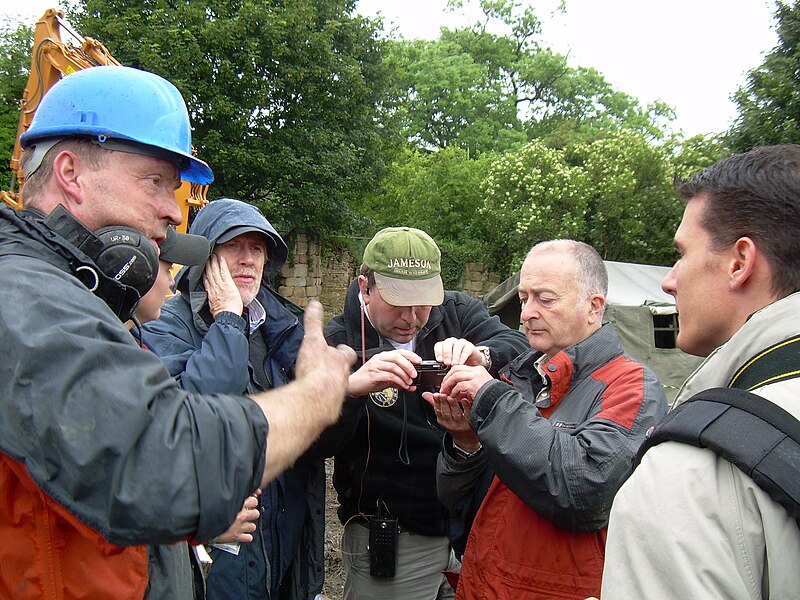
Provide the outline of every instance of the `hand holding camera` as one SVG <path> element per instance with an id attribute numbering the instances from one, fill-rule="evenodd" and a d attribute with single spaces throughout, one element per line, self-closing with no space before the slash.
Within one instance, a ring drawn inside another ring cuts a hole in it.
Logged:
<path id="1" fill-rule="evenodd" d="M 349 377 L 347 394 L 354 396 L 362 396 L 372 392 L 378 392 L 387 388 L 406 389 L 413 385 L 412 376 L 414 369 L 420 358 L 416 353 L 402 349 L 379 352 L 370 358 Z"/>
<path id="2" fill-rule="evenodd" d="M 434 360 L 424 360 L 415 366 L 418 375 L 412 380 L 412 385 L 427 387 L 440 387 L 442 382 L 450 367 L 444 364 Z"/>

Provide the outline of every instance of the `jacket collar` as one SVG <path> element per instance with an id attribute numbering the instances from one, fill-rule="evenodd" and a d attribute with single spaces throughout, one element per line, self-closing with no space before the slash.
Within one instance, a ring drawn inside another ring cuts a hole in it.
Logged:
<path id="1" fill-rule="evenodd" d="M 550 371 L 548 366 L 552 364 L 559 365 L 569 362 L 576 366 L 572 378 L 580 378 L 606 364 L 624 352 L 621 346 L 613 324 L 605 323 L 602 327 L 583 340 L 566 348 L 545 362 L 543 367 L 546 372 Z M 519 356 L 509 363 L 509 369 L 515 373 L 521 370 L 534 369 L 533 363 L 541 357 L 543 353 L 533 348 L 519 355 Z"/>
<path id="2" fill-rule="evenodd" d="M 601 328 L 585 339 L 563 350 L 547 360 L 542 367 L 551 382 L 550 394 L 545 404 L 538 407 L 544 409 L 553 409 L 566 395 L 574 381 L 584 378 L 622 354 L 623 350 L 612 323 L 606 323 Z M 538 376 L 534 364 L 544 354 L 540 351 L 532 349 L 514 359 L 507 368 L 517 379 L 528 379 L 531 372 Z"/>
<path id="3" fill-rule="evenodd" d="M 797 317 L 800 307 L 800 292 L 796 292 L 784 298 L 778 300 L 755 312 L 733 336 L 730 340 L 712 352 L 686 381 L 678 392 L 673 408 L 695 394 L 711 387 L 723 387 L 727 386 L 737 369 L 750 359 L 763 350 L 800 333 L 800 322 Z"/>

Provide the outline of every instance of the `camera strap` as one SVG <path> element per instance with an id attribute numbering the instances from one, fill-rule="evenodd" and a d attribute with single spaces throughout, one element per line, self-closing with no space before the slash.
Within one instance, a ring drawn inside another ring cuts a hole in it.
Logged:
<path id="1" fill-rule="evenodd" d="M 362 367 L 366 362 L 366 328 L 365 323 L 366 319 L 365 314 L 365 307 L 362 300 L 360 304 L 361 340 L 361 355 Z"/>

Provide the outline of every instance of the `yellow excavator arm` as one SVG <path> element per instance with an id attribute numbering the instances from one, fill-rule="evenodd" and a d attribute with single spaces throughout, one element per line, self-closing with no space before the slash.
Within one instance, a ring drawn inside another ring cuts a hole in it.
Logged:
<path id="1" fill-rule="evenodd" d="M 64 18 L 64 12 L 49 8 L 36 23 L 33 42 L 31 66 L 27 84 L 20 102 L 20 115 L 15 144 L 10 163 L 12 174 L 9 190 L 0 190 L 0 199 L 16 209 L 23 209 L 22 186 L 25 177 L 21 167 L 21 159 L 24 151 L 20 144 L 20 136 L 26 132 L 43 97 L 61 78 L 79 70 L 93 67 L 120 64 L 100 41 L 79 35 Z M 175 194 L 183 216 L 183 223 L 178 229 L 184 233 L 188 225 L 190 208 L 200 208 L 207 203 L 207 186 L 194 184 L 184 181 Z M 65 43 L 60 35 L 63 28 L 78 45 Z"/>

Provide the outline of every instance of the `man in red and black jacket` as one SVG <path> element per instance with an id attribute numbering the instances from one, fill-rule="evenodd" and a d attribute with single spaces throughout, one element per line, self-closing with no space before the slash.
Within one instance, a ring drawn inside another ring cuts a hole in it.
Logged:
<path id="1" fill-rule="evenodd" d="M 464 502 L 470 489 L 490 470 L 495 474 L 470 530 L 455 598 L 582 598 L 599 595 L 607 524 L 612 499 L 632 467 L 632 459 L 647 430 L 661 419 L 668 409 L 660 382 L 651 370 L 625 356 L 613 324 L 601 324 L 609 278 L 599 253 L 586 244 L 568 239 L 539 243 L 530 251 L 522 267 L 519 289 L 522 322 L 531 348 L 500 371 L 500 381 L 471 366 L 454 367 L 444 380 L 440 392 L 426 397 L 434 404 L 441 424 L 449 430 L 438 467 L 439 494 L 446 506 L 453 508 Z"/>

